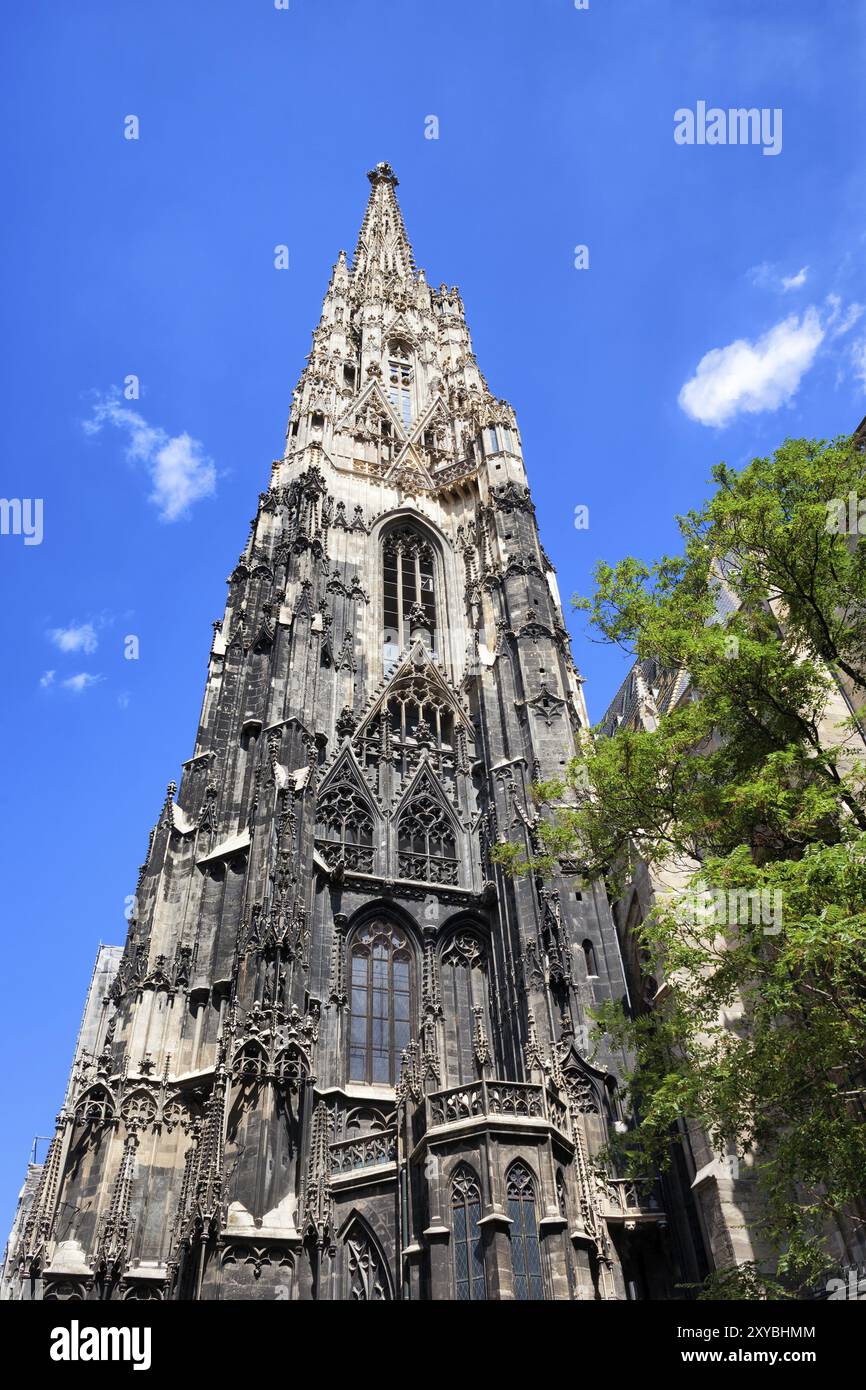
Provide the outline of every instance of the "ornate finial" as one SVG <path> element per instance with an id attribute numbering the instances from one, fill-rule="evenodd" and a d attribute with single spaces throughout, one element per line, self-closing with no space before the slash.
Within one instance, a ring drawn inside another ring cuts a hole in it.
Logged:
<path id="1" fill-rule="evenodd" d="M 173 780 L 167 784 L 165 801 L 164 801 L 160 824 L 166 826 L 170 829 L 174 829 L 174 820 L 173 816 L 174 806 L 174 798 L 177 792 L 177 785 Z"/>
<path id="2" fill-rule="evenodd" d="M 374 169 L 368 171 L 367 177 L 373 185 L 382 182 L 388 182 L 394 187 L 398 186 L 398 180 L 390 164 L 386 162 L 378 162 Z"/>

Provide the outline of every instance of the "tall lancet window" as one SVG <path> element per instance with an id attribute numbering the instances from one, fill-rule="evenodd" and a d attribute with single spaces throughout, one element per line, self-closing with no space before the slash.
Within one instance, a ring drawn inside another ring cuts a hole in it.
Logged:
<path id="1" fill-rule="evenodd" d="M 440 974 L 445 1026 L 446 1069 L 449 1085 L 465 1084 L 478 1079 L 484 1062 L 489 1060 L 489 1033 L 486 976 L 486 953 L 481 940 L 472 931 L 457 930 L 442 951 Z"/>
<path id="2" fill-rule="evenodd" d="M 519 1161 L 512 1165 L 507 1174 L 507 1213 L 512 1223 L 509 1231 L 514 1281 L 514 1299 L 521 1301 L 543 1300 L 545 1296 L 537 1222 L 535 1182 L 527 1166 Z"/>
<path id="3" fill-rule="evenodd" d="M 349 1081 L 373 1085 L 395 1085 L 402 1051 L 409 1045 L 412 1027 L 413 958 L 407 934 L 392 921 L 384 919 L 365 923 L 353 937 L 350 949 L 351 977 L 351 1013 L 349 1059 Z"/>
<path id="4" fill-rule="evenodd" d="M 408 346 L 395 341 L 389 347 L 389 389 L 391 405 L 407 429 L 411 424 L 413 413 L 412 391 L 414 379 L 414 370 Z"/>
<path id="5" fill-rule="evenodd" d="M 481 1211 L 481 1192 L 477 1177 L 467 1165 L 461 1164 L 453 1177 L 451 1191 L 452 1231 L 452 1252 L 456 1300 L 461 1301 L 487 1301 L 486 1275 L 481 1234 L 479 1223 Z"/>
<path id="6" fill-rule="evenodd" d="M 414 641 L 420 640 L 434 654 L 436 624 L 433 547 L 423 536 L 410 527 L 400 527 L 389 532 L 384 541 L 383 554 L 383 644 L 386 674 L 391 670 L 401 650 Z"/>

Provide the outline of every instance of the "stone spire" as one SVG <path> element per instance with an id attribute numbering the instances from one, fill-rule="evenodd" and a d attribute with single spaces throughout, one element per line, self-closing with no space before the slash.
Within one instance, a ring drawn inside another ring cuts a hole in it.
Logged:
<path id="1" fill-rule="evenodd" d="M 353 277 L 356 284 L 362 283 L 377 272 L 386 278 L 396 276 L 403 280 L 412 280 L 415 275 L 415 261 L 395 191 L 399 181 L 387 162 L 380 162 L 367 174 L 372 186 L 370 196 L 360 231 L 353 264 Z"/>
<path id="2" fill-rule="evenodd" d="M 463 1299 L 466 1222 L 479 1219 L 484 1252 L 473 1235 L 473 1298 L 526 1298 L 531 1263 L 534 1298 L 626 1297 L 624 1268 L 654 1269 L 652 1290 L 666 1289 L 660 1211 L 623 1180 L 595 1187 L 624 1058 L 603 1038 L 593 1065 L 576 1048 L 596 998 L 622 998 L 627 991 L 615 926 L 602 883 L 585 884 L 571 860 L 557 867 L 548 889 L 529 876 L 511 879 L 492 861 L 491 845 L 507 839 L 525 853 L 536 831 L 530 782 L 554 779 L 579 751 L 587 725 L 552 570 L 541 546 L 514 411 L 490 393 L 477 364 L 457 287 L 431 287 L 415 266 L 388 164 L 377 165 L 353 264 L 340 253 L 293 401 L 284 457 L 272 468 L 211 643 L 199 731 L 178 787 L 170 783 L 139 882 L 126 945 L 94 999 L 87 1065 L 77 1065 L 40 1187 L 18 1222 L 5 1285 L 22 1298 L 181 1299 Z M 511 1245 L 507 1204 L 520 1203 L 523 1245 Z M 593 975 L 570 967 L 592 947 Z M 695 1263 L 669 1272 L 696 1280 Z"/>

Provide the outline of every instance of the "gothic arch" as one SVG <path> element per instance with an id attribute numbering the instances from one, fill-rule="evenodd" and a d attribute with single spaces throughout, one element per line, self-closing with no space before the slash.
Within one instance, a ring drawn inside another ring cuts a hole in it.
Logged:
<path id="1" fill-rule="evenodd" d="M 364 911 L 353 923 L 346 935 L 346 975 L 349 985 L 349 1022 L 347 1046 L 347 1078 L 350 1083 L 394 1087 L 398 1079 L 401 1055 L 417 1030 L 419 953 L 416 935 L 402 922 L 403 915 L 386 908 L 379 911 Z"/>
<path id="2" fill-rule="evenodd" d="M 158 1111 L 158 1104 L 153 1092 L 146 1087 L 138 1086 L 123 1098 L 120 1109 L 121 1116 L 128 1128 L 149 1127 L 156 1119 Z"/>
<path id="3" fill-rule="evenodd" d="M 477 1172 L 465 1161 L 459 1161 L 451 1175 L 448 1188 L 451 1228 L 452 1273 L 455 1298 L 459 1301 L 486 1301 L 488 1296 L 483 1241 L 480 1225 L 482 1206 L 482 1185 Z"/>
<path id="4" fill-rule="evenodd" d="M 582 941 L 581 945 L 585 966 L 585 971 L 587 979 L 596 979 L 599 973 L 595 945 L 589 937 Z"/>
<path id="5" fill-rule="evenodd" d="M 453 681 L 461 671 L 469 634 L 465 625 L 462 562 L 459 573 L 451 542 L 434 521 L 418 508 L 398 507 L 385 513 L 373 522 L 370 532 L 370 544 L 377 558 L 377 572 L 381 572 L 381 557 L 385 535 L 403 525 L 410 526 L 431 543 L 434 559 L 434 579 L 439 627 L 436 639 L 436 657 Z M 384 627 L 384 612 L 381 579 L 374 587 L 370 603 L 365 609 L 362 620 L 368 625 L 366 631 L 367 645 L 373 656 L 372 676 L 384 676 L 385 667 L 380 636 Z"/>
<path id="6" fill-rule="evenodd" d="M 265 1079 L 270 1069 L 268 1051 L 262 1042 L 254 1038 L 246 1040 L 237 1047 L 232 1058 L 231 1068 L 233 1077 L 243 1085 L 253 1085 Z"/>
<path id="7" fill-rule="evenodd" d="M 396 856 L 398 878 L 453 885 L 459 884 L 460 864 L 466 860 L 465 832 L 454 807 L 430 764 L 425 753 L 419 767 L 401 796 L 391 817 L 392 854 Z"/>
<path id="8" fill-rule="evenodd" d="M 539 1234 L 540 1185 L 536 1175 L 525 1159 L 516 1159 L 506 1171 L 506 1209 L 511 1222 L 509 1231 L 515 1299 L 521 1301 L 541 1301 L 547 1297 Z"/>
<path id="9" fill-rule="evenodd" d="M 332 868 L 341 861 L 348 869 L 367 873 L 374 872 L 377 856 L 377 841 L 381 823 L 381 814 L 374 798 L 361 772 L 352 749 L 343 748 L 317 790 L 315 805 L 315 848 L 323 860 Z"/>
<path id="10" fill-rule="evenodd" d="M 354 1106 L 345 1113 L 344 1122 L 344 1136 L 348 1139 L 372 1134 L 383 1133 L 389 1128 L 390 1121 L 382 1109 L 373 1105 Z"/>
<path id="11" fill-rule="evenodd" d="M 102 1124 L 114 1122 L 116 1112 L 115 1101 L 110 1092 L 101 1082 L 97 1082 L 84 1091 L 76 1102 L 74 1112 L 76 1121 L 80 1123 L 91 1123 Z"/>
<path id="12" fill-rule="evenodd" d="M 379 1237 L 368 1220 L 353 1207 L 339 1233 L 340 1267 L 340 1299 L 344 1301 L 393 1301 L 394 1295 L 390 1265 Z"/>
<path id="13" fill-rule="evenodd" d="M 385 660 L 396 662 L 403 650 L 419 639 L 429 651 L 434 652 L 443 620 L 441 585 L 436 583 L 437 548 L 424 528 L 410 522 L 396 523 L 382 532 L 380 563 L 383 592 L 383 623 L 385 631 Z"/>
<path id="14" fill-rule="evenodd" d="M 443 930 L 437 948 L 440 988 L 443 1011 L 444 1057 L 448 1085 L 466 1084 L 478 1079 L 491 1058 L 490 968 L 490 936 L 472 919 L 458 916 Z"/>
<path id="15" fill-rule="evenodd" d="M 419 412 L 420 401 L 418 371 L 418 351 L 414 337 L 402 317 L 386 329 L 382 366 L 392 410 L 398 415 L 405 431 L 409 431 Z"/>
<path id="16" fill-rule="evenodd" d="M 602 1096 L 604 1085 L 604 1073 L 590 1064 L 573 1048 L 562 1060 L 561 1065 L 570 1108 L 573 1114 L 600 1114 L 602 1109 Z"/>
<path id="17" fill-rule="evenodd" d="M 389 917 L 406 930 L 411 941 L 416 960 L 420 960 L 423 943 L 419 927 L 411 914 L 397 902 L 380 898 L 363 903 L 350 917 L 345 927 L 347 940 L 368 918 Z"/>

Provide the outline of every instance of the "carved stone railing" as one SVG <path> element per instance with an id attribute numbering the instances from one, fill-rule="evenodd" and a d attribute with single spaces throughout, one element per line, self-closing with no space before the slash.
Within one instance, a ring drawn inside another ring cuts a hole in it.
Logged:
<path id="1" fill-rule="evenodd" d="M 545 1121 L 570 1138 L 568 1110 L 551 1089 L 538 1084 L 493 1080 L 480 1080 L 475 1082 L 430 1094 L 426 1099 L 426 1129 L 481 1117 L 504 1117 Z"/>
<path id="2" fill-rule="evenodd" d="M 317 838 L 314 846 L 325 862 L 332 867 L 340 860 L 347 871 L 372 874 L 374 867 L 374 851 L 372 847 L 349 844 L 341 844 L 334 841 Z"/>
<path id="3" fill-rule="evenodd" d="M 656 1184 L 652 1179 L 620 1179 L 607 1178 L 599 1180 L 599 1190 L 604 1214 L 607 1219 L 624 1220 L 664 1220 L 664 1214 Z"/>
<path id="4" fill-rule="evenodd" d="M 418 854 L 402 850 L 398 855 L 398 874 L 402 878 L 456 886 L 459 882 L 458 861 L 439 856 Z"/>
<path id="5" fill-rule="evenodd" d="M 379 1166 L 395 1161 L 397 1141 L 395 1129 L 391 1128 L 386 1130 L 330 1144 L 331 1175 L 335 1176 Z"/>

